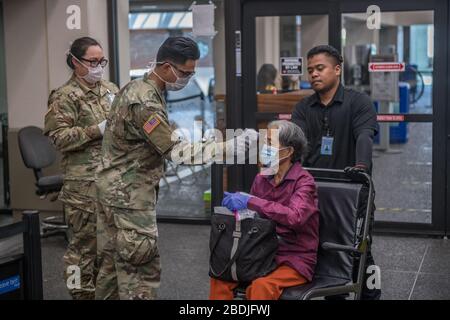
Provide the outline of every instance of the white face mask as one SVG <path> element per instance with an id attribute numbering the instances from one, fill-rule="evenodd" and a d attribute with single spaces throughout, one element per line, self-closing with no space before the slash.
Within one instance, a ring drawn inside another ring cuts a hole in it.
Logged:
<path id="1" fill-rule="evenodd" d="M 189 82 L 193 75 L 183 78 L 178 77 L 175 71 L 171 65 L 169 64 L 170 67 L 172 71 L 176 78 L 176 82 L 168 82 L 160 77 L 154 70 L 156 64 L 162 64 L 167 62 L 150 62 L 149 67 L 150 67 L 150 71 L 154 74 L 162 81 L 166 84 L 166 89 L 169 91 L 178 91 L 184 88 Z"/>
<path id="2" fill-rule="evenodd" d="M 104 70 L 102 66 L 100 65 L 94 68 L 91 67 L 86 65 L 71 53 L 68 53 L 81 64 L 88 69 L 88 73 L 85 75 L 80 77 L 90 84 L 94 84 L 101 80 L 103 78 Z"/>
<path id="3" fill-rule="evenodd" d="M 279 159 L 279 151 L 286 149 L 288 148 L 286 147 L 281 149 L 277 149 L 277 148 L 273 146 L 269 146 L 266 144 L 264 144 L 261 150 L 259 155 L 259 159 L 262 165 L 267 168 L 271 168 L 278 167 L 280 161 L 285 159 L 289 156 Z"/>

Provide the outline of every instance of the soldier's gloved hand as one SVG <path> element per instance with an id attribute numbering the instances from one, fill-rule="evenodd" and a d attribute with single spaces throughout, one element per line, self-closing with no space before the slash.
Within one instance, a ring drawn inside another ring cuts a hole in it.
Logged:
<path id="1" fill-rule="evenodd" d="M 102 121 L 102 122 L 98 124 L 98 127 L 102 135 L 103 135 L 106 127 L 107 120 L 106 120 Z"/>
<path id="2" fill-rule="evenodd" d="M 250 199 L 250 196 L 240 193 L 232 193 L 224 192 L 224 197 L 222 202 L 222 206 L 226 207 L 231 211 L 242 210 L 247 208 L 247 204 L 249 199 Z"/>

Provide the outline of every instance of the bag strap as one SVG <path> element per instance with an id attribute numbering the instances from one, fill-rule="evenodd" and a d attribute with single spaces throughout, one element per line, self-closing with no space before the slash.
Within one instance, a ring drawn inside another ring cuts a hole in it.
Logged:
<path id="1" fill-rule="evenodd" d="M 221 233 L 217 240 L 216 241 L 211 252 L 210 259 L 210 270 L 213 276 L 216 277 L 221 277 L 232 264 L 236 261 L 239 256 L 241 249 L 243 246 L 242 244 L 240 248 L 237 244 L 237 249 L 235 253 L 232 256 L 229 261 L 221 272 L 215 272 L 212 266 L 212 257 L 215 249 L 222 235 L 225 228 L 220 231 Z M 233 231 L 233 236 L 235 239 L 238 238 L 238 243 L 241 236 L 241 232 L 239 232 Z M 250 235 L 250 232 L 243 237 L 242 238 L 242 243 L 245 244 L 248 239 Z"/>
<path id="2" fill-rule="evenodd" d="M 230 258 L 231 260 L 236 253 L 239 246 L 240 239 L 242 234 L 241 233 L 241 223 L 239 214 L 237 211 L 235 212 L 236 220 L 235 230 L 233 233 L 233 245 L 231 251 Z M 232 265 L 230 270 L 232 279 L 238 282 L 236 261 L 234 261 Z"/>

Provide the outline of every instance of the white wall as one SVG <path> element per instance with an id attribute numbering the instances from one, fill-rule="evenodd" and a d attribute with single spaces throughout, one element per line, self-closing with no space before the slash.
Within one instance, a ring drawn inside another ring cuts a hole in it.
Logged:
<path id="1" fill-rule="evenodd" d="M 87 21 L 86 22 L 87 31 L 87 35 L 97 40 L 101 44 L 104 51 L 105 57 L 109 57 L 109 42 L 108 17 L 107 0 L 99 0 L 91 1 L 85 0 L 85 3 L 84 3 Z M 109 80 L 109 66 L 105 70 L 105 78 Z M 64 0 L 66 1 L 70 3 L 72 0 Z M 123 1 L 117 1 L 120 2 L 125 2 Z"/>
<path id="2" fill-rule="evenodd" d="M 86 10 L 81 10 L 81 30 L 70 30 L 66 28 L 66 22 L 67 16 L 66 12 L 68 5 L 77 5 L 82 7 L 82 1 L 46 0 L 45 3 L 47 23 L 42 33 L 46 32 L 46 37 L 47 57 L 46 61 L 48 68 L 48 90 L 51 90 L 60 86 L 71 76 L 71 70 L 66 66 L 65 57 L 65 52 L 69 49 L 72 42 L 77 38 L 87 34 L 86 14 Z"/>
<path id="3" fill-rule="evenodd" d="M 81 36 L 91 36 L 100 42 L 108 57 L 108 44 L 107 0 L 16 0 L 14 1 L 4 1 L 5 54 L 6 72 L 7 96 L 9 127 L 13 129 L 19 128 L 29 125 L 43 127 L 44 115 L 46 111 L 48 96 L 51 90 L 60 86 L 70 77 L 71 72 L 65 61 L 65 53 L 69 48 L 72 41 Z M 81 10 L 81 29 L 69 30 L 66 25 L 66 21 L 69 16 L 66 12 L 69 5 L 78 5 Z M 109 72 L 107 68 L 104 78 L 109 78 Z"/>
<path id="4" fill-rule="evenodd" d="M 10 127 L 20 127 L 28 124 L 42 126 L 48 94 L 49 81 L 48 54 L 46 27 L 46 8 L 44 0 L 36 1 L 16 0 L 18 1 L 4 1 L 5 52 L 7 97 L 9 123 Z"/>
<path id="5" fill-rule="evenodd" d="M 50 211 L 61 210 L 61 205 L 58 201 L 40 200 L 35 194 L 35 179 L 31 170 L 25 167 L 21 158 L 18 144 L 17 133 L 20 128 L 31 125 L 43 127 L 47 104 L 48 96 L 51 90 L 60 86 L 67 81 L 71 74 L 71 70 L 66 64 L 66 52 L 74 40 L 82 36 L 90 36 L 96 38 L 101 44 L 107 56 L 109 51 L 109 35 L 107 13 L 107 0 L 3 0 L 6 77 L 9 130 L 8 138 L 11 205 L 12 210 L 35 209 L 42 211 Z M 66 12 L 68 5 L 78 5 L 81 10 L 81 28 L 77 30 L 69 30 L 65 24 L 69 16 Z M 129 52 L 129 45 L 126 41 L 128 29 L 127 22 L 124 33 L 126 38 L 120 44 L 122 66 L 126 69 L 129 63 L 125 53 Z M 119 5 L 127 11 L 121 13 L 122 25 L 128 18 L 127 1 L 121 0 Z M 56 174 L 60 172 L 59 163 L 55 163 L 51 168 L 45 169 L 45 174 Z M 122 80 L 126 82 L 126 77 L 122 75 Z M 109 77 L 108 68 L 105 77 Z M 121 72 L 127 73 L 124 68 Z"/>

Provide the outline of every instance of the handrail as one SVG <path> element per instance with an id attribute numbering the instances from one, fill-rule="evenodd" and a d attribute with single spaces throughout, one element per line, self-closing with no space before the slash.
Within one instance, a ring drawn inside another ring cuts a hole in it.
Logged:
<path id="1" fill-rule="evenodd" d="M 205 96 L 203 95 L 205 94 L 202 93 L 195 95 L 177 99 L 169 100 L 165 101 L 168 103 L 173 103 L 185 101 L 193 99 L 200 98 L 203 100 Z"/>

